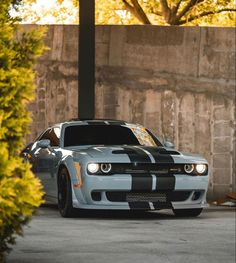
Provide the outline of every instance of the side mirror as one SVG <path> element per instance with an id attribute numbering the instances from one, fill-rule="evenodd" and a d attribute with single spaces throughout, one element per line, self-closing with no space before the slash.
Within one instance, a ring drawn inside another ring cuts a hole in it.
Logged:
<path id="1" fill-rule="evenodd" d="M 50 147 L 50 140 L 46 139 L 44 139 L 37 142 L 37 147 L 39 148 L 43 148 L 44 149 Z"/>
<path id="2" fill-rule="evenodd" d="M 173 149 L 175 147 L 173 143 L 169 141 L 165 141 L 164 143 L 164 147 Z"/>

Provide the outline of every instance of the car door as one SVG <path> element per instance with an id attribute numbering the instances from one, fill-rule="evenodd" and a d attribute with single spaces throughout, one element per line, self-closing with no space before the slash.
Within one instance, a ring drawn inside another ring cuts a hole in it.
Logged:
<path id="1" fill-rule="evenodd" d="M 43 184 L 44 190 L 47 196 L 57 198 L 57 183 L 56 172 L 58 161 L 59 163 L 60 155 L 58 149 L 59 148 L 60 132 L 60 127 L 54 127 L 46 130 L 37 140 L 32 146 L 29 153 L 30 159 L 31 165 L 32 163 L 32 168 Z M 47 139 L 50 140 L 50 147 L 44 148 L 40 148 L 38 145 L 38 141 Z"/>

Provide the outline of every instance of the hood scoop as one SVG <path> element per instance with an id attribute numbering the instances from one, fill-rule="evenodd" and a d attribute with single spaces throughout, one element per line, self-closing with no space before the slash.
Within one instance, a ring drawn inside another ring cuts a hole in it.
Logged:
<path id="1" fill-rule="evenodd" d="M 171 155 L 180 155 L 180 153 L 176 151 L 171 151 L 165 150 L 167 151 L 160 150 L 162 151 L 157 151 L 159 154 L 168 155 L 166 154 Z"/>

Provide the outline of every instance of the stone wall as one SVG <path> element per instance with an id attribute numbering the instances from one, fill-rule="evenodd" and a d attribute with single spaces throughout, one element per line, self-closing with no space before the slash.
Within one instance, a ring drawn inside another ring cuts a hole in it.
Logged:
<path id="1" fill-rule="evenodd" d="M 212 175 L 210 180 L 209 199 L 223 197 L 227 192 L 235 191 L 235 61 L 235 30 L 231 28 L 173 27 L 147 26 L 97 26 L 96 31 L 96 118 L 114 118 L 143 124 L 160 136 L 167 138 L 175 143 L 177 149 L 187 151 L 199 153 L 206 157 L 210 164 Z M 29 106 L 33 114 L 33 121 L 30 134 L 26 141 L 32 140 L 41 130 L 54 123 L 77 117 L 78 43 L 78 26 L 66 26 L 49 26 L 48 33 L 45 42 L 51 49 L 38 61 L 37 70 L 37 97 L 35 102 Z M 24 26 L 25 31 L 33 26 Z"/>

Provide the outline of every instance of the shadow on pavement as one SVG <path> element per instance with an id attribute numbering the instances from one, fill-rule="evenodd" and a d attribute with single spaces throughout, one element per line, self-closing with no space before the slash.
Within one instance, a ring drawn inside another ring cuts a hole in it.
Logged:
<path id="1" fill-rule="evenodd" d="M 72 220 L 81 218 L 83 219 L 88 218 L 86 219 L 95 220 L 99 219 L 108 220 L 130 220 L 128 219 L 135 220 L 144 220 L 142 219 L 149 220 L 159 219 L 164 220 L 166 219 L 171 220 L 189 220 L 189 218 L 178 217 L 174 216 L 174 215 L 171 210 L 149 211 L 145 211 L 139 210 L 135 211 L 113 210 L 86 210 L 78 209 L 78 211 L 74 217 L 69 219 Z M 55 204 L 50 203 L 46 203 L 41 206 L 42 209 L 47 210 L 54 213 L 55 211 L 58 215 L 59 218 L 60 216 L 57 205 Z M 201 217 L 201 216 L 197 218 L 191 218 L 191 220 L 198 219 L 202 218 Z"/>

